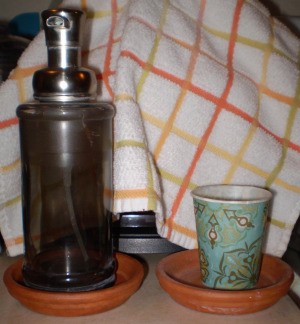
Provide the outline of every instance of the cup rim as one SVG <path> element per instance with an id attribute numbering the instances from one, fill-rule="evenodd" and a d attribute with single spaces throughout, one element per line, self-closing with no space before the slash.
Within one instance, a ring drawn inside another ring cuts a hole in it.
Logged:
<path id="1" fill-rule="evenodd" d="M 273 194 L 268 190 L 260 187 L 249 185 L 242 185 L 220 184 L 215 185 L 207 185 L 199 186 L 191 191 L 192 198 L 199 199 L 210 202 L 225 203 L 234 204 L 248 204 L 264 202 L 271 200 Z"/>

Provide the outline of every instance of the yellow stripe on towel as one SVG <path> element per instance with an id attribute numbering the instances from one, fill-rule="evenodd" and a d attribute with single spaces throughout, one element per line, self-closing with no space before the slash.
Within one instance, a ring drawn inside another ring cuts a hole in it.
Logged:
<path id="1" fill-rule="evenodd" d="M 21 201 L 21 195 L 19 195 L 11 199 L 6 201 L 0 205 L 0 210 L 4 210 L 3 209 L 11 206 Z"/>
<path id="2" fill-rule="evenodd" d="M 17 159 L 17 160 L 5 166 L 1 166 L 0 168 L 0 172 L 3 173 L 8 172 L 16 168 L 20 165 L 20 159 Z"/>

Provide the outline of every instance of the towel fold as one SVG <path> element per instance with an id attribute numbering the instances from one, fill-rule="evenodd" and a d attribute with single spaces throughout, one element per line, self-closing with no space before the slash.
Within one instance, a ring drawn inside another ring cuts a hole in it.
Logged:
<path id="1" fill-rule="evenodd" d="M 65 0 L 61 6 L 81 8 L 87 13 L 83 59 L 84 65 L 96 70 L 101 90 L 97 99 L 113 101 L 117 112 L 114 122 L 114 212 L 153 210 L 156 214 L 157 231 L 160 235 L 185 248 L 197 247 L 193 206 L 190 191 L 200 185 L 225 183 L 253 185 L 268 188 L 275 194 L 268 226 L 266 252 L 281 257 L 287 247 L 293 227 L 299 215 L 300 205 L 300 54 L 300 41 L 287 28 L 269 14 L 268 10 L 255 0 L 187 0 L 137 0 Z M 10 256 L 23 252 L 18 125 L 15 110 L 19 104 L 32 99 L 31 81 L 33 72 L 46 63 L 46 49 L 42 32 L 32 42 L 20 59 L 17 67 L 0 89 L 0 228 Z"/>

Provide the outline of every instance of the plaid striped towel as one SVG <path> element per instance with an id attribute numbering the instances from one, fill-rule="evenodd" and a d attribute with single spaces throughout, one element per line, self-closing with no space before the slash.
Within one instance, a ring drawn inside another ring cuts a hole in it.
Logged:
<path id="1" fill-rule="evenodd" d="M 268 229 L 266 252 L 280 257 L 286 249 L 292 229 L 299 215 L 300 205 L 300 78 L 299 70 L 300 58 L 300 42 L 286 27 L 270 16 L 269 12 L 256 0 L 110 0 L 65 0 L 62 6 L 81 8 L 87 12 L 86 34 L 84 48 L 84 65 L 96 68 L 102 89 L 99 99 L 113 100 L 117 110 L 115 122 L 114 181 L 115 194 L 114 205 L 115 212 L 152 210 L 156 212 L 157 228 L 160 235 L 186 248 L 197 247 L 193 207 L 190 191 L 198 185 L 226 183 L 247 184 L 269 188 L 275 194 Z M 46 63 L 46 51 L 43 32 L 35 39 L 20 59 L 17 67 L 0 89 L 1 104 L 0 117 L 0 167 L 0 219 L 1 231 L 11 255 L 21 253 L 23 248 L 22 239 L 18 129 L 15 109 L 19 103 L 32 99 L 31 79 L 32 73 Z"/>

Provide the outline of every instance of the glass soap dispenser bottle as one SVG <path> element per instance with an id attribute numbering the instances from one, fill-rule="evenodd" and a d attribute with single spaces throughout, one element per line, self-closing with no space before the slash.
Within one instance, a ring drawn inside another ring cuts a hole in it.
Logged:
<path id="1" fill-rule="evenodd" d="M 36 71 L 33 77 L 34 102 L 20 105 L 17 109 L 17 115 L 19 119 L 22 173 L 23 224 L 24 228 L 25 254 L 22 271 L 25 285 L 33 288 L 52 291 L 88 291 L 113 285 L 115 278 L 115 261 L 113 255 L 111 228 L 112 190 L 112 124 L 114 109 L 111 104 L 104 102 L 96 102 L 96 77 L 92 71 L 81 67 L 81 46 L 83 27 L 85 16 L 82 11 L 67 9 L 51 9 L 43 12 L 42 17 L 48 54 L 48 68 Z"/>

